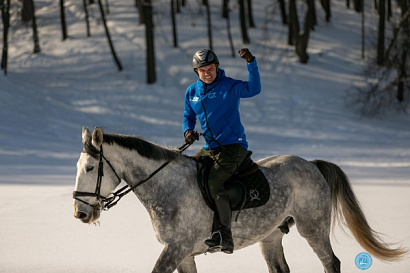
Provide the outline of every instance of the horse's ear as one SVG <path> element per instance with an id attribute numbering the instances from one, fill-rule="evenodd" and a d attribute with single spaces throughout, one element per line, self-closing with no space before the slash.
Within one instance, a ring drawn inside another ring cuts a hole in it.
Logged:
<path id="1" fill-rule="evenodd" d="M 101 129 L 97 127 L 96 126 L 92 134 L 92 144 L 95 148 L 99 149 L 103 141 L 103 134 Z"/>
<path id="2" fill-rule="evenodd" d="M 87 139 L 91 137 L 91 132 L 87 127 L 83 126 L 82 129 L 82 143 L 84 144 L 87 140 Z"/>

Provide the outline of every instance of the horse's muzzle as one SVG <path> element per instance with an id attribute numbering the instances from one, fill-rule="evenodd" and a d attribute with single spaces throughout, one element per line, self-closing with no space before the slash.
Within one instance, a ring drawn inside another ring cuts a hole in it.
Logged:
<path id="1" fill-rule="evenodd" d="M 97 220 L 100 216 L 100 210 L 101 212 L 100 206 L 92 207 L 79 205 L 74 204 L 74 217 L 80 220 L 84 223 L 90 224 L 91 223 Z"/>
<path id="2" fill-rule="evenodd" d="M 78 213 L 75 213 L 74 217 L 81 220 L 88 218 L 88 215 L 86 213 L 79 211 L 76 212 Z"/>

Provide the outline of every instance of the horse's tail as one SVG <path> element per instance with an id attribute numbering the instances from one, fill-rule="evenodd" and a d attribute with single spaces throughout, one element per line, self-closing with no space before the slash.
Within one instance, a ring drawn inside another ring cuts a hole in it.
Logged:
<path id="1" fill-rule="evenodd" d="M 324 177 L 328 184 L 331 192 L 333 215 L 333 225 L 338 220 L 348 227 L 360 245 L 371 254 L 380 260 L 389 261 L 399 260 L 401 258 L 407 253 L 407 249 L 401 247 L 393 248 L 391 244 L 385 243 L 381 238 L 381 234 L 374 231 L 369 225 L 366 219 L 359 203 L 350 185 L 347 175 L 335 164 L 320 160 L 313 160 L 312 163 L 316 165 Z"/>

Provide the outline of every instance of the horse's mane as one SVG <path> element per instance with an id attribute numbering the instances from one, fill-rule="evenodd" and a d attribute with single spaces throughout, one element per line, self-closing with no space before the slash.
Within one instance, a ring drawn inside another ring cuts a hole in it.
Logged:
<path id="1" fill-rule="evenodd" d="M 116 144 L 124 148 L 137 151 L 141 156 L 151 159 L 156 160 L 171 160 L 175 159 L 181 155 L 179 151 L 177 150 L 165 147 L 152 143 L 141 138 L 136 136 L 131 136 L 123 135 L 112 133 L 103 133 L 103 142 L 110 145 Z M 95 149 L 93 145 L 91 145 L 91 137 L 84 143 L 84 151 L 94 157 L 98 157 L 99 151 Z"/>

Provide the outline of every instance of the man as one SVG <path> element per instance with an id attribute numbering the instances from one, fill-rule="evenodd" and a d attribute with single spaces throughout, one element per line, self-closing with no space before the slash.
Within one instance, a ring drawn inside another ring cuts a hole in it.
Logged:
<path id="1" fill-rule="evenodd" d="M 247 62 L 248 82 L 225 77 L 225 71 L 219 67 L 219 60 L 213 51 L 205 49 L 197 51 L 193 57 L 192 65 L 194 70 L 198 75 L 198 80 L 187 88 L 185 95 L 185 102 L 182 126 L 186 143 L 192 143 L 200 137 L 194 132 L 197 116 L 200 122 L 206 142 L 203 148 L 194 157 L 211 156 L 215 161 L 210 171 L 209 178 L 209 186 L 211 195 L 215 202 L 216 209 L 214 219 L 214 226 L 217 231 L 212 234 L 212 238 L 204 242 L 212 249 L 220 248 L 225 253 L 233 253 L 234 247 L 231 230 L 231 218 L 232 214 L 228 195 L 224 192 L 224 183 L 237 171 L 239 166 L 245 158 L 248 146 L 243 126 L 240 120 L 239 105 L 240 98 L 246 98 L 254 96 L 261 92 L 260 75 L 255 57 L 245 48 L 238 51 L 240 56 Z"/>

